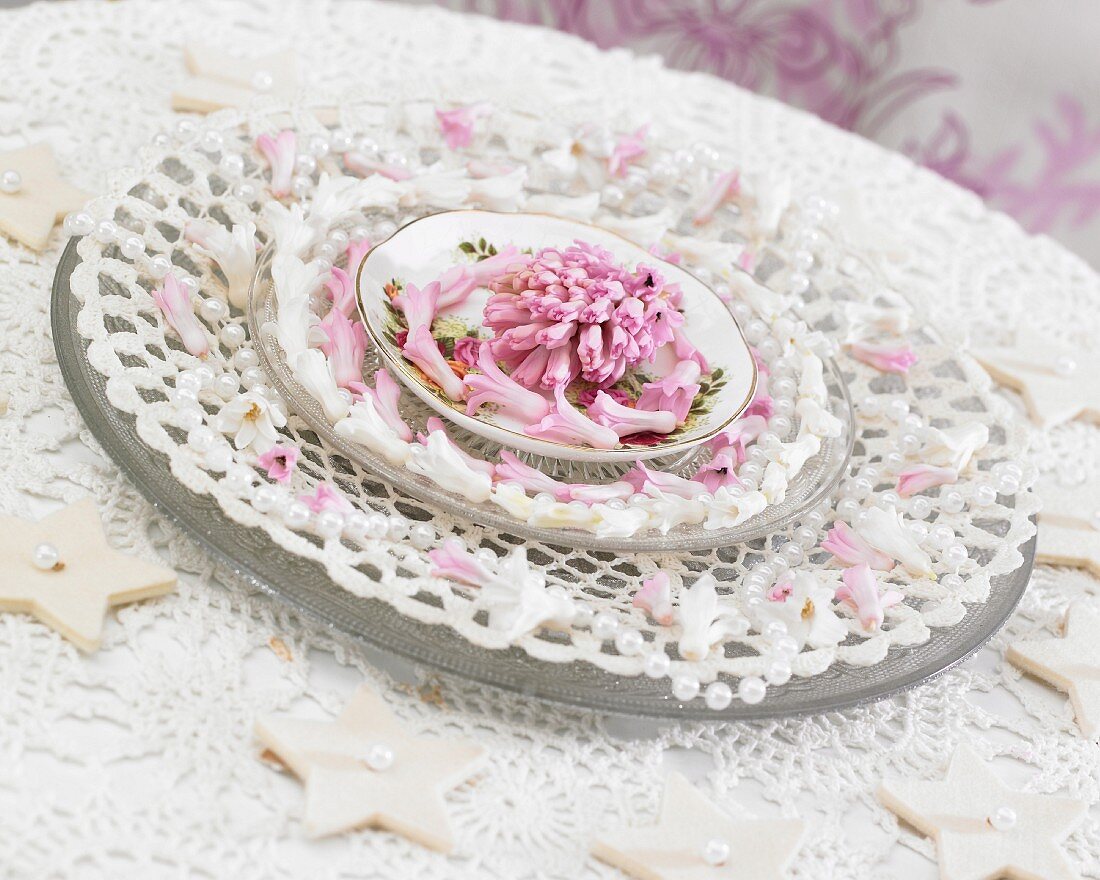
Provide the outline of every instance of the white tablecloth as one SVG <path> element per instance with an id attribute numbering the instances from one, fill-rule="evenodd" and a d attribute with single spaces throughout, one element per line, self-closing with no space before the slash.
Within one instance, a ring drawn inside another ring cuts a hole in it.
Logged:
<path id="1" fill-rule="evenodd" d="M 878 806 L 872 792 L 885 775 L 941 776 L 953 746 L 967 741 L 1011 784 L 1082 797 L 1094 808 L 1065 846 L 1084 876 L 1100 878 L 1100 748 L 1080 737 L 1065 698 L 1004 664 L 1004 645 L 1023 634 L 1052 627 L 1070 599 L 1097 591 L 1095 579 L 1078 572 L 1041 567 L 1010 626 L 973 661 L 904 696 L 851 712 L 759 725 L 663 727 L 572 712 L 453 683 L 440 687 L 391 662 L 354 651 L 242 588 L 152 510 L 96 450 L 65 392 L 52 352 L 47 316 L 50 282 L 61 242 L 40 256 L 0 239 L 0 388 L 11 394 L 10 412 L 0 419 L 0 511 L 36 515 L 91 493 L 98 500 L 113 541 L 132 552 L 165 558 L 182 574 L 178 595 L 125 608 L 108 622 L 104 648 L 87 657 L 28 616 L 0 613 L 0 875 L 7 877 L 440 877 L 615 877 L 618 873 L 585 855 L 592 832 L 618 824 L 652 822 L 667 768 L 682 767 L 718 802 L 737 816 L 801 816 L 810 827 L 792 876 L 803 878 L 936 877 L 931 844 Z M 168 95 L 183 72 L 180 48 L 188 41 L 212 42 L 248 55 L 294 45 L 310 84 L 321 89 L 354 77 L 367 89 L 398 75 L 467 84 L 470 97 L 551 110 L 555 102 L 638 108 L 638 117 L 718 143 L 750 167 L 777 163 L 793 171 L 798 196 L 829 194 L 845 205 L 845 230 L 882 261 L 891 283 L 924 303 L 952 337 L 1010 340 L 1018 324 L 1067 343 L 1088 345 L 1097 328 L 1100 278 L 1050 240 L 1026 238 L 1010 219 L 986 211 L 978 199 L 886 151 L 714 79 L 665 72 L 653 61 L 602 53 L 562 35 L 434 11 L 371 3 L 212 0 L 185 3 L 44 3 L 0 15 L 0 150 L 48 139 L 69 179 L 93 192 L 152 134 L 173 124 Z M 260 760 L 251 729 L 257 715 L 277 710 L 331 717 L 364 679 L 374 683 L 415 730 L 460 730 L 488 745 L 489 770 L 447 798 L 459 838 L 458 854 L 444 858 L 387 833 L 365 831 L 314 844 L 303 837 L 301 785 Z M 1061 480 L 1097 480 L 1100 430 L 1074 423 L 1036 438 L 1040 467 Z"/>

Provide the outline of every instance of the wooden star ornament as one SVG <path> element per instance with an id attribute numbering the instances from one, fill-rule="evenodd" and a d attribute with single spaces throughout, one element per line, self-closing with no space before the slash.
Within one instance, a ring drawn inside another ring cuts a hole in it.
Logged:
<path id="1" fill-rule="evenodd" d="M 735 820 L 708 800 L 681 775 L 673 773 L 668 776 L 657 825 L 621 828 L 605 833 L 592 844 L 591 850 L 596 857 L 642 880 L 716 880 L 745 877 L 755 880 L 780 880 L 798 848 L 804 831 L 803 822 L 796 820 Z"/>
<path id="2" fill-rule="evenodd" d="M 1082 880 L 1059 846 L 1087 813 L 1086 803 L 1068 798 L 1020 792 L 1006 787 L 970 749 L 962 745 L 953 753 L 945 781 L 899 780 L 883 783 L 877 797 L 887 808 L 937 842 L 941 880 L 994 880 L 999 877 L 1014 880 Z"/>
<path id="3" fill-rule="evenodd" d="M 80 209 L 90 199 L 89 195 L 60 178 L 53 150 L 47 144 L 35 144 L 0 154 L 0 231 L 33 249 L 40 251 L 46 247 L 50 233 L 57 221 L 70 212 Z"/>
<path id="4" fill-rule="evenodd" d="M 87 652 L 100 646 L 104 618 L 109 607 L 170 593 L 176 584 L 176 572 L 127 555 L 109 546 L 94 502 L 87 498 L 35 522 L 7 516 L 0 517 L 0 610 L 30 613 Z"/>
<path id="5" fill-rule="evenodd" d="M 1021 669 L 1047 682 L 1068 695 L 1073 706 L 1077 722 L 1085 736 L 1091 739 L 1100 738 L 1100 650 L 1097 643 L 1097 635 L 1100 631 L 1100 610 L 1094 609 L 1081 602 L 1077 602 L 1069 608 L 1065 617 L 1062 637 L 1048 637 L 1018 641 L 1008 647 L 1007 659 Z"/>
<path id="6" fill-rule="evenodd" d="M 258 720 L 255 730 L 258 738 L 270 751 L 305 783 L 306 792 L 304 825 L 310 837 L 321 837 L 361 827 L 376 827 L 397 833 L 439 852 L 451 852 L 455 843 L 443 795 L 479 771 L 485 754 L 482 747 L 466 740 L 418 737 L 404 730 L 378 695 L 365 685 L 356 692 L 335 723 L 272 716 Z"/>
<path id="7" fill-rule="evenodd" d="M 1040 524 L 1037 537 L 1036 560 L 1041 563 L 1083 568 L 1100 577 L 1100 499 L 1090 484 L 1074 488 L 1044 483 L 1038 491 L 1044 505 L 1039 515 Z"/>
<path id="8" fill-rule="evenodd" d="M 1017 390 L 1021 395 L 1032 421 L 1045 430 L 1075 418 L 1100 422 L 1100 356 L 1086 352 L 1070 352 L 1039 341 L 1031 341 L 1009 348 L 978 348 L 970 352 L 997 382 Z"/>
<path id="9" fill-rule="evenodd" d="M 193 45 L 184 49 L 184 61 L 190 75 L 172 93 L 172 106 L 174 110 L 207 113 L 229 107 L 243 107 L 259 95 L 267 94 L 279 97 L 290 97 L 297 86 L 297 58 L 293 51 L 287 50 L 249 59 L 241 58 L 203 46 Z"/>

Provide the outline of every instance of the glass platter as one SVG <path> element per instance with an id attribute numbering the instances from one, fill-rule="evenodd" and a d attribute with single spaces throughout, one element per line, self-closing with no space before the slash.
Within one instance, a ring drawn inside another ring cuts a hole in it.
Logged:
<path id="1" fill-rule="evenodd" d="M 457 515 L 496 530 L 553 544 L 564 543 L 576 547 L 617 552 L 688 551 L 740 544 L 771 535 L 816 507 L 843 480 L 855 444 L 854 415 L 848 389 L 834 360 L 827 358 L 824 376 L 829 396 L 829 411 L 842 422 L 842 436 L 824 439 L 820 450 L 790 482 L 783 500 L 734 528 L 707 529 L 700 525 L 681 525 L 666 535 L 651 530 L 632 537 L 602 537 L 576 529 L 549 529 L 532 526 L 490 503 L 476 504 L 447 491 L 338 434 L 317 401 L 295 379 L 273 334 L 262 329 L 276 321 L 277 307 L 270 270 L 273 249 L 268 248 L 260 255 L 249 298 L 247 314 L 250 336 L 268 381 L 286 400 L 290 407 L 328 446 L 403 491 Z M 513 448 L 525 462 L 564 482 L 611 482 L 619 478 L 631 463 L 612 465 L 543 457 L 533 458 Z M 448 422 L 448 430 L 453 440 L 475 458 L 497 461 L 501 445 Z M 687 477 L 696 470 L 699 445 L 682 453 L 648 460 L 646 464 Z M 421 430 L 427 418 L 438 413 L 411 394 L 402 395 L 402 415 L 414 431 Z M 367 348 L 364 372 L 367 376 L 386 364 L 372 344 Z"/>
<path id="2" fill-rule="evenodd" d="M 96 439 L 147 499 L 250 585 L 299 611 L 303 616 L 361 646 L 386 651 L 438 672 L 547 701 L 614 714 L 681 721 L 722 721 L 755 720 L 833 711 L 869 703 L 918 685 L 972 656 L 995 634 L 1015 609 L 1028 583 L 1035 557 L 1035 537 L 1021 548 L 1025 562 L 1013 573 L 993 578 L 988 602 L 968 607 L 968 613 L 957 625 L 934 629 L 931 638 L 919 647 L 893 647 L 884 661 L 867 668 L 835 664 L 824 673 L 769 689 L 766 700 L 753 706 L 736 700 L 725 711 L 708 710 L 701 700 L 682 706 L 669 692 L 665 681 L 614 676 L 585 663 L 555 664 L 537 660 L 519 649 L 489 650 L 476 647 L 445 626 L 428 625 L 406 618 L 382 601 L 357 598 L 330 581 L 321 566 L 277 547 L 261 530 L 246 528 L 226 517 L 212 498 L 192 493 L 175 480 L 165 462 L 138 438 L 133 417 L 107 403 L 104 377 L 89 367 L 85 343 L 76 330 L 78 307 L 68 282 L 79 261 L 74 239 L 64 251 L 55 276 L 51 309 L 54 343 L 64 379 L 77 406 Z"/>

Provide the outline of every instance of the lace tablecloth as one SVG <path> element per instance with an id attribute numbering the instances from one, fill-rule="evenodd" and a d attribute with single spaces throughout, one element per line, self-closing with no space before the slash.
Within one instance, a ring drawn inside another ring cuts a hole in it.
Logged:
<path id="1" fill-rule="evenodd" d="M 1080 735 L 1065 697 L 1017 673 L 1004 660 L 1005 645 L 1022 635 L 1053 628 L 1070 600 L 1096 591 L 1096 580 L 1077 571 L 1040 567 L 1018 613 L 991 645 L 969 663 L 902 697 L 846 713 L 757 725 L 658 727 L 549 707 L 453 682 L 438 682 L 347 647 L 244 589 L 152 510 L 98 452 L 67 395 L 53 355 L 48 323 L 49 287 L 61 240 L 40 256 L 0 239 L 0 390 L 11 394 L 9 413 L 0 418 L 0 511 L 40 516 L 62 503 L 93 494 L 115 544 L 139 554 L 164 558 L 182 574 L 178 595 L 125 608 L 109 622 L 103 650 L 87 657 L 26 615 L 0 614 L 0 874 L 6 877 L 401 877 L 615 877 L 617 872 L 585 855 L 594 829 L 652 820 L 669 766 L 683 769 L 735 816 L 801 816 L 810 828 L 792 875 L 801 878 L 935 877 L 932 846 L 878 806 L 873 790 L 884 777 L 941 775 L 954 744 L 968 742 L 1012 785 L 1082 797 L 1095 807 L 1065 846 L 1084 877 L 1100 877 L 1100 752 Z M 486 100 L 552 113 L 636 106 L 640 118 L 720 144 L 750 171 L 776 163 L 791 170 L 799 197 L 820 192 L 842 203 L 844 232 L 878 257 L 893 285 L 919 300 L 950 338 L 1009 342 L 1019 324 L 1062 343 L 1087 345 L 1097 329 L 1100 277 L 1048 238 L 1028 238 L 1006 217 L 988 212 L 976 197 L 875 146 L 712 78 L 667 72 L 654 60 L 598 51 L 567 36 L 436 11 L 371 3 L 210 0 L 186 3 L 130 2 L 43 4 L 0 15 L 0 150 L 47 139 L 70 180 L 94 193 L 149 137 L 173 124 L 168 95 L 183 73 L 181 46 L 197 40 L 255 56 L 292 43 L 312 90 L 358 82 L 379 95 L 398 80 L 416 78 L 447 102 Z M 301 786 L 260 759 L 252 728 L 256 716 L 276 710 L 330 717 L 366 678 L 415 729 L 460 731 L 485 743 L 492 757 L 488 771 L 448 799 L 460 840 L 457 855 L 442 857 L 387 833 L 367 831 L 313 844 L 301 832 Z M 1098 479 L 1100 429 L 1072 424 L 1035 438 L 1039 467 L 1064 483 Z"/>

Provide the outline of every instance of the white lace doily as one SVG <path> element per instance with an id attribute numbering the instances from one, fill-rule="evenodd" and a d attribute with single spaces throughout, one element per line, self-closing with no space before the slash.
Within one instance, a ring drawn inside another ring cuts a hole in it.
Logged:
<path id="1" fill-rule="evenodd" d="M 11 395 L 10 413 L 0 419 L 5 461 L 0 497 L 6 512 L 28 512 L 27 499 L 70 500 L 92 493 L 100 500 L 111 539 L 139 553 L 162 553 L 184 575 L 179 596 L 124 609 L 97 656 L 84 658 L 43 627 L 15 614 L 0 619 L 4 676 L 0 760 L 0 862 L 16 877 L 75 874 L 154 877 L 180 873 L 292 878 L 308 870 L 321 876 L 615 876 L 584 854 L 592 828 L 651 818 L 661 789 L 661 757 L 671 745 L 714 760 L 690 765 L 720 802 L 739 815 L 799 815 L 811 825 L 796 877 L 934 876 L 930 842 L 898 827 L 873 800 L 873 791 L 882 776 L 938 775 L 950 746 L 965 739 L 986 756 L 1009 756 L 1002 769 L 1027 788 L 1099 800 L 1100 757 L 1077 733 L 1065 700 L 1003 665 L 1004 641 L 1054 624 L 1070 598 L 1095 590 L 1095 581 L 1079 573 L 1040 568 L 1018 614 L 982 657 L 905 697 L 839 715 L 779 723 L 665 730 L 638 741 L 637 728 L 447 683 L 439 708 L 432 687 L 386 690 L 398 713 L 419 729 L 447 728 L 483 739 L 495 757 L 487 775 L 449 799 L 461 840 L 459 855 L 447 860 L 388 835 L 367 831 L 318 847 L 303 841 L 299 824 L 301 790 L 257 760 L 250 732 L 255 716 L 274 709 L 334 713 L 362 676 L 379 679 L 364 657 L 297 623 L 268 601 L 246 595 L 143 503 L 96 454 L 65 394 L 51 351 L 45 305 L 57 247 L 38 258 L 3 240 L 0 286 L 1 384 Z M 1025 238 L 1011 221 L 983 210 L 978 200 L 899 158 L 792 111 L 704 77 L 677 75 L 619 53 L 602 54 L 569 38 L 438 13 L 370 3 L 205 3 L 170 5 L 136 1 L 117 5 L 53 4 L 6 15 L 0 45 L 14 63 L 1 87 L 17 111 L 2 123 L 18 139 L 50 138 L 75 182 L 95 192 L 106 189 L 98 175 L 171 123 L 166 98 L 180 72 L 179 42 L 221 32 L 227 44 L 258 54 L 292 33 L 312 79 L 330 84 L 355 69 L 379 92 L 413 79 L 449 104 L 485 98 L 504 105 L 531 102 L 569 123 L 634 104 L 690 136 L 721 142 L 751 172 L 780 160 L 793 171 L 796 193 L 861 194 L 846 231 L 873 252 L 876 226 L 889 226 L 906 247 L 900 259 L 882 264 L 892 286 L 918 299 L 941 328 L 1008 341 L 1018 323 L 1071 344 L 1086 344 L 1095 332 L 1100 282 L 1081 262 L 1048 240 Z M 1073 424 L 1040 438 L 1037 465 L 1067 480 L 1096 479 L 1100 453 L 1096 428 Z M 1100 834 L 1095 813 L 1066 845 L 1084 876 L 1095 876 Z M 541 78 L 499 78 L 501 66 L 539 71 Z"/>

